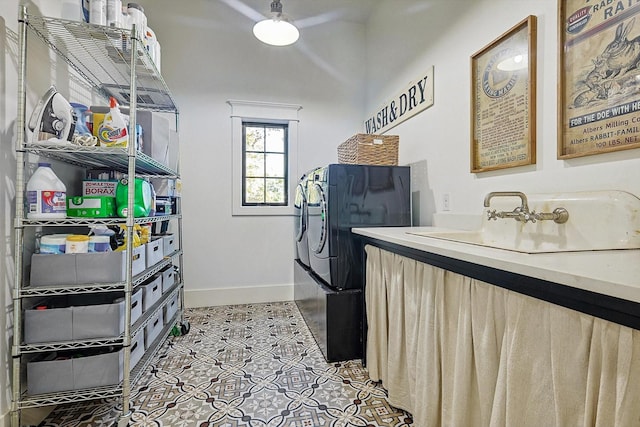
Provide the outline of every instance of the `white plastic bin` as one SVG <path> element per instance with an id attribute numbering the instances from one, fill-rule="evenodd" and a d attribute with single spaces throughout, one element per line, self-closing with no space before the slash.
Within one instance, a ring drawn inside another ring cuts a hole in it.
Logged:
<path id="1" fill-rule="evenodd" d="M 163 239 L 157 238 L 152 240 L 145 245 L 146 249 L 146 267 L 148 268 L 156 264 L 162 260 L 164 255 L 163 250 Z"/>
<path id="2" fill-rule="evenodd" d="M 163 310 L 159 310 L 149 321 L 149 322 L 145 328 L 145 345 L 148 349 L 152 344 L 154 340 L 158 337 L 164 326 Z"/>
<path id="3" fill-rule="evenodd" d="M 141 286 L 143 290 L 143 295 L 142 299 L 143 311 L 145 311 L 152 307 L 162 296 L 162 276 L 158 274 L 154 276 L 146 283 Z"/>
<path id="4" fill-rule="evenodd" d="M 173 265 L 169 265 L 168 267 L 164 269 L 160 272 L 162 276 L 162 292 L 163 294 L 167 292 L 172 289 L 175 284 L 175 271 Z"/>

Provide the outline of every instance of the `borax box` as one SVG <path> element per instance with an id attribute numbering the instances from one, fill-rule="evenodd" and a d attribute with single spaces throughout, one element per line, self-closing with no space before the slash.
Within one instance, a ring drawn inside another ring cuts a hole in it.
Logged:
<path id="1" fill-rule="evenodd" d="M 118 181 L 91 180 L 86 180 L 88 181 L 83 181 L 83 196 L 94 196 L 115 197 L 116 188 Z"/>

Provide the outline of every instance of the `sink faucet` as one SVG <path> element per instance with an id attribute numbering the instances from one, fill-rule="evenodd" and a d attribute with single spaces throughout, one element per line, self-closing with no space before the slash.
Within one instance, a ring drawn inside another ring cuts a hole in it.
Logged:
<path id="1" fill-rule="evenodd" d="M 520 209 L 524 212 L 529 212 L 527 197 L 524 193 L 516 191 L 505 191 L 501 192 L 491 192 L 486 195 L 484 199 L 484 207 L 490 207 L 490 200 L 495 197 L 519 197 L 521 200 L 521 204 Z"/>
<path id="2" fill-rule="evenodd" d="M 521 205 L 510 212 L 496 212 L 496 210 L 487 210 L 488 219 L 507 218 L 511 218 L 525 223 L 529 221 L 534 223 L 538 220 L 552 220 L 557 223 L 561 224 L 567 222 L 569 217 L 568 211 L 561 207 L 557 208 L 551 213 L 537 213 L 529 210 L 527 198 L 524 193 L 516 191 L 505 191 L 501 192 L 491 192 L 486 195 L 484 199 L 484 207 L 490 207 L 490 202 L 493 197 L 519 197 L 521 200 Z"/>

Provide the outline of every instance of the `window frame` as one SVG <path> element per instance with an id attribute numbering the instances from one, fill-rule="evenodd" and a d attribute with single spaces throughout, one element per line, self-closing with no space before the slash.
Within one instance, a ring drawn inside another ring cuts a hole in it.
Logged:
<path id="1" fill-rule="evenodd" d="M 289 179 L 288 168 L 289 160 L 288 124 L 281 123 L 248 121 L 243 121 L 242 126 L 242 133 L 243 137 L 242 148 L 242 206 L 286 206 L 290 203 L 289 194 Z M 285 167 L 283 177 L 276 177 L 284 180 L 285 185 L 284 192 L 284 201 L 276 203 L 264 202 L 246 202 L 246 181 L 248 177 L 246 166 L 247 156 L 246 131 L 246 127 L 262 127 L 265 131 L 265 137 L 267 128 L 280 129 L 284 129 L 284 144 L 283 151 L 279 152 L 272 151 L 268 151 L 266 147 L 266 139 L 264 148 L 261 152 L 255 151 L 248 151 L 250 152 L 261 153 L 265 155 L 265 169 L 264 176 L 258 178 L 265 180 L 265 192 L 266 190 L 266 180 L 273 177 L 266 176 L 266 158 L 268 153 L 276 154 L 280 154 L 284 155 Z"/>
<path id="2" fill-rule="evenodd" d="M 270 215 L 281 216 L 295 216 L 293 197 L 297 183 L 295 177 L 299 176 L 298 169 L 298 130 L 300 105 L 253 101 L 230 100 L 226 102 L 231 106 L 232 146 L 232 216 L 239 216 L 245 215 L 252 216 Z M 288 143 L 287 150 L 287 158 L 288 162 L 286 170 L 288 178 L 287 189 L 287 205 L 243 205 L 243 187 L 244 181 L 243 126 L 244 122 L 283 124 L 288 126 L 287 139 Z"/>

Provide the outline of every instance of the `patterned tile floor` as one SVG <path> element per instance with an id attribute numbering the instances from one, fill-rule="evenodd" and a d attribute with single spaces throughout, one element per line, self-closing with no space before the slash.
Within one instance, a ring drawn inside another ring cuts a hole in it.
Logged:
<path id="1" fill-rule="evenodd" d="M 366 371 L 359 360 L 327 364 L 293 301 L 190 309 L 185 312 L 191 326 L 190 334 L 168 340 L 138 387 L 132 391 L 132 408 L 131 427 L 317 427 L 349 427 L 407 426 L 413 424 L 410 415 L 389 405 L 384 388 L 370 380 Z M 98 402 L 59 406 L 39 427 L 112 427 L 117 416 L 118 402 Z"/>

